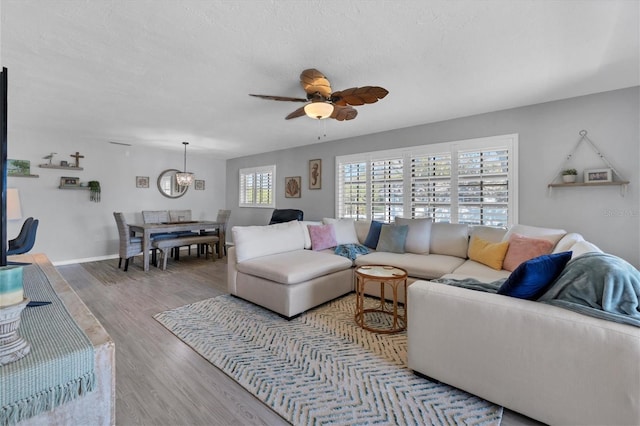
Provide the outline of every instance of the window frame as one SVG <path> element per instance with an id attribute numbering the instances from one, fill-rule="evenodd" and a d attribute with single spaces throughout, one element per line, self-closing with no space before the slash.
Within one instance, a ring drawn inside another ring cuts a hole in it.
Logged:
<path id="1" fill-rule="evenodd" d="M 270 165 L 246 168 L 239 169 L 239 191 L 238 193 L 239 199 L 238 203 L 239 207 L 260 208 L 275 208 L 276 180 L 276 164 Z M 266 203 L 261 203 L 256 200 L 256 196 L 258 193 L 258 181 L 257 176 L 261 174 L 270 174 L 271 185 L 267 188 L 266 188 L 269 193 L 270 202 Z M 249 201 L 245 200 L 248 189 L 245 183 L 248 177 L 251 177 L 252 181 L 251 190 L 251 200 Z"/>
<path id="2" fill-rule="evenodd" d="M 359 203 L 365 205 L 364 214 L 357 215 L 356 220 L 372 220 L 373 216 L 371 195 L 372 191 L 372 163 L 376 161 L 389 161 L 399 158 L 403 159 L 403 209 L 402 217 L 414 217 L 412 200 L 414 196 L 412 189 L 413 182 L 412 175 L 413 166 L 412 159 L 427 156 L 450 156 L 450 212 L 447 220 L 439 220 L 454 223 L 459 223 L 459 214 L 460 201 L 458 197 L 459 181 L 458 163 L 459 159 L 458 155 L 462 152 L 476 151 L 483 152 L 495 150 L 506 150 L 508 158 L 507 179 L 507 217 L 505 226 L 510 226 L 518 222 L 518 133 L 439 143 L 403 148 L 345 155 L 336 157 L 335 166 L 335 217 L 341 217 L 344 206 L 341 169 L 342 165 L 361 163 L 365 163 L 365 182 L 360 185 L 367 185 L 364 194 L 365 201 Z"/>

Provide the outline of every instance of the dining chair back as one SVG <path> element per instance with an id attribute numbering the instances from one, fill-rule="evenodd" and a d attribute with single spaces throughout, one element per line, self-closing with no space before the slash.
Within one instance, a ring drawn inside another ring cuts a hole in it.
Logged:
<path id="1" fill-rule="evenodd" d="M 169 214 L 168 210 L 155 210 L 151 211 L 147 210 L 143 210 L 142 213 L 144 223 L 156 223 L 169 222 Z"/>
<path id="2" fill-rule="evenodd" d="M 7 251 L 7 255 L 12 255 L 23 254 L 29 252 L 33 247 L 35 243 L 37 230 L 39 222 L 39 220 L 31 218 L 27 227 L 26 232 L 23 239 L 19 242 L 15 241 L 20 237 L 20 233 L 13 243 L 9 242 L 9 247 Z M 21 232 L 22 235 L 22 229 Z"/>
<path id="3" fill-rule="evenodd" d="M 216 244 L 216 249 L 219 256 L 221 256 L 222 250 L 226 256 L 226 244 L 225 240 L 226 232 L 229 221 L 231 210 L 227 210 L 219 209 L 217 215 L 216 222 L 223 224 L 217 229 L 210 231 L 201 231 L 201 235 L 217 236 L 220 238 Z M 201 245 L 200 251 L 202 253 L 205 247 Z"/>
<path id="4" fill-rule="evenodd" d="M 192 221 L 192 214 L 191 210 L 169 210 L 169 220 L 172 222 Z"/>
<path id="5" fill-rule="evenodd" d="M 125 259 L 124 271 L 128 271 L 129 259 L 133 261 L 133 257 L 142 253 L 142 241 L 141 237 L 135 237 L 131 236 L 129 225 L 127 223 L 123 213 L 119 212 L 113 212 L 117 226 L 119 237 L 119 259 L 118 268 L 120 268 L 122 264 L 122 260 Z"/>

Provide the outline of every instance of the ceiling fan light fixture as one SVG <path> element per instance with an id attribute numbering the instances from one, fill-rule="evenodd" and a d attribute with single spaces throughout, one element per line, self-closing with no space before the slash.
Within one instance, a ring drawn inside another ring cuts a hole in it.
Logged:
<path id="1" fill-rule="evenodd" d="M 313 102 L 308 104 L 304 107 L 305 114 L 309 117 L 317 120 L 324 119 L 330 117 L 334 110 L 333 105 L 327 102 L 321 101 L 317 102 Z"/>
<path id="2" fill-rule="evenodd" d="M 184 146 L 184 167 L 183 172 L 176 173 L 176 181 L 179 186 L 190 186 L 194 179 L 194 174 L 190 172 L 187 172 L 186 163 L 186 149 L 189 142 L 182 142 Z"/>

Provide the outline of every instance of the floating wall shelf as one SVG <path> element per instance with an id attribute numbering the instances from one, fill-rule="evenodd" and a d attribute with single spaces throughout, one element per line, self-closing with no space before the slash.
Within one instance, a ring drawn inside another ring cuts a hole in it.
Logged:
<path id="1" fill-rule="evenodd" d="M 7 177 L 17 177 L 34 178 L 39 178 L 39 175 L 33 174 L 8 174 Z"/>
<path id="2" fill-rule="evenodd" d="M 42 164 L 38 166 L 41 168 L 56 169 L 73 170 L 82 171 L 83 169 L 82 167 L 68 166 L 61 166 L 45 164 Z"/>
<path id="3" fill-rule="evenodd" d="M 87 186 L 60 186 L 57 188 L 61 189 L 66 190 L 86 190 L 91 189 Z"/>
<path id="4" fill-rule="evenodd" d="M 601 186 L 607 186 L 624 185 L 628 185 L 630 181 L 616 181 L 612 182 L 604 182 L 582 183 L 553 183 L 548 185 L 548 187 L 578 187 Z"/>

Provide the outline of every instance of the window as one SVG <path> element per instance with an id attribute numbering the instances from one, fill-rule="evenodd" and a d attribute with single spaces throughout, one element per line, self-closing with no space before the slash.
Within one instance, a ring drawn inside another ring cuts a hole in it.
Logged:
<path id="1" fill-rule="evenodd" d="M 275 208 L 275 183 L 276 165 L 258 167 L 252 168 L 240 169 L 239 174 L 239 207 L 252 207 Z"/>
<path id="2" fill-rule="evenodd" d="M 337 189 L 336 217 L 377 220 L 392 223 L 395 217 L 432 218 L 434 222 L 446 222 L 478 225 L 507 226 L 517 221 L 516 169 L 517 134 L 427 145 L 403 149 L 349 155 L 336 158 Z"/>

